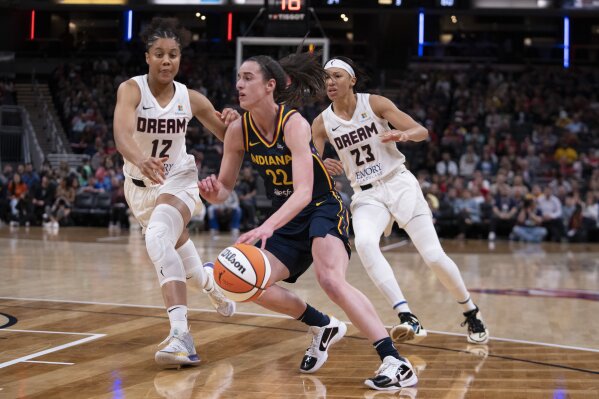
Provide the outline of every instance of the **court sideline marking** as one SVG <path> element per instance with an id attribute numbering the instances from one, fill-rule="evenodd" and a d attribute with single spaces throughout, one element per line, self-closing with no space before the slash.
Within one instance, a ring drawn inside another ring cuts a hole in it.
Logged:
<path id="1" fill-rule="evenodd" d="M 56 331 L 23 330 L 17 329 L 9 329 L 0 329 L 0 331 L 37 333 L 54 334 L 77 335 L 84 335 L 88 337 L 65 344 L 28 355 L 6 362 L 0 364 L 0 369 L 7 367 L 20 362 L 25 362 L 38 357 L 64 349 L 78 345 L 104 337 L 107 334 L 85 333 L 64 332 Z M 62 364 L 66 364 L 68 363 L 50 362 L 45 362 L 43 363 Z"/>
<path id="2" fill-rule="evenodd" d="M 33 298 L 21 297 L 0 297 L 0 300 L 23 300 L 35 302 L 43 302 L 66 303 L 92 305 L 113 306 L 117 306 L 137 308 L 160 309 L 164 310 L 163 306 L 132 304 L 88 301 L 61 300 L 53 299 Z M 599 353 L 599 349 L 557 344 L 498 337 L 489 337 L 493 340 L 507 342 L 558 348 L 564 349 L 591 352 L 594 353 Z M 247 316 L 257 316 L 273 318 L 293 319 L 286 315 L 282 315 L 248 312 L 236 312 L 236 314 Z M 432 330 L 426 330 L 435 334 L 466 337 L 466 334 Z M 211 312 L 216 314 L 216 310 L 203 308 L 189 308 L 190 311 Z M 348 321 L 342 321 L 347 324 L 353 324 Z M 392 326 L 384 326 L 389 329 Z"/>

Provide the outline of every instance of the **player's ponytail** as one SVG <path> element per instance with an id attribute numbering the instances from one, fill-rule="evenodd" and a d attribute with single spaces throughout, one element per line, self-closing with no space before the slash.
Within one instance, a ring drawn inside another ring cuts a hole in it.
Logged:
<path id="1" fill-rule="evenodd" d="M 311 53 L 306 52 L 304 53 L 298 53 L 289 55 L 277 62 L 269 56 L 262 55 L 249 58 L 247 61 L 253 61 L 258 63 L 266 80 L 274 79 L 276 83 L 274 94 L 274 100 L 279 103 L 284 103 L 294 107 L 302 105 L 304 101 L 313 98 L 319 98 L 323 96 L 326 88 L 326 73 L 319 61 L 317 56 Z"/>

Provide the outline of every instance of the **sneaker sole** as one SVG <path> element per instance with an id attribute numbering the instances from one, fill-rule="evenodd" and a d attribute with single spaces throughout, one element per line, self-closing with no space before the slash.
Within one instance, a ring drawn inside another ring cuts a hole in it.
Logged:
<path id="1" fill-rule="evenodd" d="M 155 355 L 155 362 L 163 368 L 178 368 L 181 366 L 195 366 L 200 364 L 201 359 L 196 360 L 192 360 L 187 357 L 183 356 L 177 356 L 170 353 L 158 351 Z"/>
<path id="2" fill-rule="evenodd" d="M 488 332 L 487 334 L 483 340 L 478 340 L 478 341 L 471 338 L 470 335 L 467 335 L 467 340 L 469 343 L 481 345 L 488 343 L 489 339 L 489 337 Z"/>
<path id="3" fill-rule="evenodd" d="M 413 376 L 409 379 L 405 381 L 397 382 L 399 384 L 386 387 L 379 387 L 374 384 L 370 379 L 364 380 L 364 384 L 370 388 L 379 391 L 398 391 L 404 388 L 413 386 L 418 383 L 418 378 L 415 372 L 413 372 Z"/>
<path id="4" fill-rule="evenodd" d="M 410 326 L 398 325 L 393 327 L 390 331 L 390 336 L 392 340 L 396 343 L 401 343 L 410 341 L 414 340 L 417 341 L 426 337 L 427 335 L 427 331 L 421 328 L 417 335 Z"/>
<path id="5" fill-rule="evenodd" d="M 341 322 L 339 326 L 339 331 L 336 336 L 332 338 L 327 347 L 327 351 L 324 352 L 324 356 L 322 358 L 318 359 L 315 365 L 312 369 L 308 370 L 304 370 L 300 368 L 301 373 L 309 374 L 314 373 L 320 369 L 324 364 L 328 358 L 328 349 L 344 337 L 347 331 L 347 326 L 345 323 Z"/>

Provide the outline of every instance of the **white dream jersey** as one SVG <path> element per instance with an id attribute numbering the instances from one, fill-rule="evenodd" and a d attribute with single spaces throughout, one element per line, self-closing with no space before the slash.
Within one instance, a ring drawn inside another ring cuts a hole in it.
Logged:
<path id="1" fill-rule="evenodd" d="M 332 104 L 324 111 L 323 116 L 324 124 L 329 140 L 335 149 L 343 165 L 345 173 L 354 189 L 358 187 L 374 182 L 393 172 L 405 162 L 405 157 L 397 148 L 395 142 L 382 143 L 380 136 L 385 132 L 391 130 L 386 120 L 377 117 L 370 106 L 369 100 L 370 94 L 366 93 L 358 93 L 356 108 L 351 120 L 347 121 L 339 117 L 333 112 Z"/>
<path id="2" fill-rule="evenodd" d="M 151 92 L 147 82 L 147 75 L 133 77 L 141 91 L 141 100 L 136 110 L 136 127 L 133 137 L 145 157 L 162 157 L 166 156 L 170 157 L 165 163 L 165 176 L 184 170 L 195 167 L 194 157 L 186 152 L 185 137 L 188 123 L 192 117 L 191 106 L 187 87 L 179 82 L 173 82 L 175 86 L 175 94 L 167 106 L 161 107 Z M 137 167 L 125 159 L 124 172 L 133 178 L 142 179 L 143 175 Z"/>

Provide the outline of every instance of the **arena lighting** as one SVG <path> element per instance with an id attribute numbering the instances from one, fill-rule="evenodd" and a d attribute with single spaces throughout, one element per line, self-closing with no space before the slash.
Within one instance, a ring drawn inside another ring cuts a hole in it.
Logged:
<path id="1" fill-rule="evenodd" d="M 35 10 L 33 10 L 31 11 L 30 24 L 30 40 L 34 40 L 35 38 Z"/>
<path id="2" fill-rule="evenodd" d="M 418 36 L 418 57 L 422 57 L 423 56 L 424 34 L 424 11 L 421 9 L 419 12 Z"/>
<path id="3" fill-rule="evenodd" d="M 126 14 L 126 24 L 125 35 L 125 39 L 127 42 L 131 41 L 132 37 L 132 28 L 133 16 L 133 12 L 132 10 L 128 10 L 125 14 Z"/>
<path id="4" fill-rule="evenodd" d="M 570 21 L 568 16 L 564 16 L 564 30 L 563 53 L 563 68 L 569 68 L 570 64 Z"/>
<path id="5" fill-rule="evenodd" d="M 233 20 L 233 13 L 231 12 L 229 12 L 227 16 L 227 41 L 231 42 L 233 38 L 232 30 Z"/>

